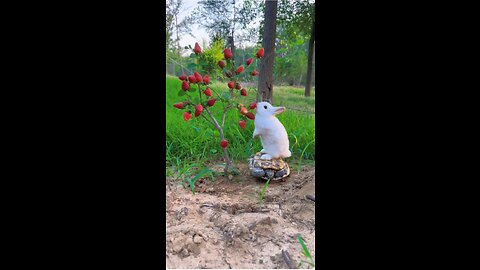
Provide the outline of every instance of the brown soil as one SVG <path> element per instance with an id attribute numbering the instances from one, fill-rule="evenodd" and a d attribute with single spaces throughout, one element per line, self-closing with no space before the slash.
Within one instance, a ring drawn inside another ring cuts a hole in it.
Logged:
<path id="1" fill-rule="evenodd" d="M 167 179 L 166 210 L 166 261 L 168 269 L 183 268 L 194 269 L 217 268 L 270 269 L 289 268 L 281 251 L 287 251 L 291 258 L 294 266 L 298 267 L 299 260 L 306 260 L 296 236 L 300 234 L 304 240 L 313 258 L 315 258 L 315 202 L 306 198 L 306 195 L 315 196 L 315 167 L 303 168 L 300 172 L 294 171 L 282 182 L 271 182 L 265 194 L 265 203 L 261 205 L 257 194 L 263 187 L 265 182 L 249 176 L 248 167 L 240 167 L 241 174 L 230 180 L 220 176 L 213 182 L 202 182 L 197 186 L 195 195 L 187 188 L 181 187 L 180 182 Z M 308 264 L 304 264 L 299 268 L 312 268 Z"/>

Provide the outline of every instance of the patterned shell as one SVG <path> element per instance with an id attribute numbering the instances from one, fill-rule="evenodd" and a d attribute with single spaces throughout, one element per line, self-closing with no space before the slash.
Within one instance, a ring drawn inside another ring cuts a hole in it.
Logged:
<path id="1" fill-rule="evenodd" d="M 261 153 L 257 152 L 250 160 L 249 166 L 252 176 L 266 180 L 280 180 L 288 176 L 289 176 L 290 172 L 288 164 L 281 159 L 261 159 Z"/>

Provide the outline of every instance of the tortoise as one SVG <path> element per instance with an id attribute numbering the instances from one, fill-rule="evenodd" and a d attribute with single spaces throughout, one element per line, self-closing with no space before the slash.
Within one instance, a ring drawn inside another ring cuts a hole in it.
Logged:
<path id="1" fill-rule="evenodd" d="M 261 159 L 262 152 L 257 152 L 253 157 L 249 159 L 249 168 L 252 176 L 258 178 L 265 180 L 277 181 L 286 178 L 290 173 L 289 165 L 280 158 L 278 159 Z"/>

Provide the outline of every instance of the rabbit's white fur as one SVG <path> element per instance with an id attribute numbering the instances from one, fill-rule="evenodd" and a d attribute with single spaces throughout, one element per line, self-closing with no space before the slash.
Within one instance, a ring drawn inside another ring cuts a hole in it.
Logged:
<path id="1" fill-rule="evenodd" d="M 291 156 L 291 153 L 289 149 L 289 141 L 287 133 L 283 125 L 275 116 L 275 115 L 284 111 L 285 107 L 273 107 L 269 102 L 261 102 L 257 103 L 255 120 L 254 121 L 255 129 L 253 134 L 253 138 L 259 136 L 263 147 L 261 151 L 264 155 L 262 155 L 261 159 L 282 158 L 286 158 Z"/>

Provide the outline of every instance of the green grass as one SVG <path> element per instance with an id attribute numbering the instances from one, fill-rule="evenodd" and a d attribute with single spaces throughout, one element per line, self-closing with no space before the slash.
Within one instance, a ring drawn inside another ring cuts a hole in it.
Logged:
<path id="1" fill-rule="evenodd" d="M 176 175 L 191 163 L 203 164 L 221 160 L 223 151 L 219 144 L 218 132 L 201 117 L 191 119 L 188 123 L 183 120 L 183 111 L 173 107 L 174 103 L 184 101 L 184 97 L 176 95 L 181 88 L 181 82 L 177 77 L 167 76 L 165 97 L 166 111 L 166 159 L 167 175 Z M 289 136 L 292 157 L 286 160 L 290 162 L 304 164 L 315 159 L 315 133 L 314 114 L 289 109 L 289 107 L 313 112 L 315 102 L 314 89 L 312 89 L 312 96 L 308 98 L 303 96 L 303 88 L 285 87 L 274 87 L 274 106 L 284 106 L 288 109 L 283 113 L 277 116 L 285 127 Z M 244 162 L 253 154 L 262 149 L 260 141 L 252 139 L 254 124 L 252 120 L 248 120 L 244 131 L 238 126 L 239 114 L 237 110 L 231 110 L 227 115 L 224 128 L 225 136 L 229 143 L 229 154 L 234 162 Z M 239 101 L 247 106 L 255 100 L 254 88 L 247 88 L 250 96 L 244 97 L 239 95 Z M 219 100 L 210 110 L 219 122 L 223 106 Z M 227 88 L 226 83 L 214 82 L 209 87 L 219 93 Z"/>

